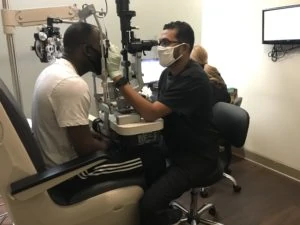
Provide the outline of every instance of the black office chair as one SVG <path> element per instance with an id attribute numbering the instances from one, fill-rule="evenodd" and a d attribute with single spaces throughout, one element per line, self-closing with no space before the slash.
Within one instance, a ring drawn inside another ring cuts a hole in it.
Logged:
<path id="1" fill-rule="evenodd" d="M 243 109 L 237 106 L 228 103 L 220 102 L 214 105 L 213 110 L 213 123 L 214 131 L 216 135 L 221 136 L 225 139 L 229 141 L 233 146 L 238 147 L 242 147 L 244 144 L 247 136 L 249 123 L 249 116 L 247 112 Z M 207 180 L 203 180 L 201 187 L 192 188 L 191 193 L 191 202 L 189 210 L 184 207 L 180 204 L 176 202 L 172 202 L 171 206 L 181 209 L 184 214 L 184 218 L 181 219 L 181 221 L 187 221 L 189 224 L 194 225 L 201 223 L 211 225 L 221 225 L 223 224 L 207 219 L 201 217 L 204 212 L 208 210 L 208 211 L 212 216 L 216 216 L 217 212 L 215 206 L 210 203 L 202 205 L 199 209 L 197 203 L 199 195 L 204 188 L 210 186 L 214 184 L 218 181 L 224 176 L 223 172 L 224 168 L 220 160 L 216 169 L 213 173 L 209 175 Z"/>
<path id="2" fill-rule="evenodd" d="M 232 151 L 231 147 L 233 146 L 238 148 L 242 147 L 244 143 L 247 136 L 250 118 L 248 112 L 243 109 L 239 107 L 241 105 L 242 99 L 240 96 L 237 101 L 236 100 L 234 105 L 230 104 L 224 103 L 219 104 L 213 108 L 214 120 L 213 122 L 220 140 L 224 143 L 225 162 L 224 163 L 224 172 L 223 176 L 232 181 L 233 185 L 233 190 L 236 192 L 240 192 L 241 188 L 237 183 L 234 177 L 230 175 L 231 171 L 229 168 L 230 162 L 231 164 Z M 226 111 L 226 114 L 225 114 L 221 111 Z M 223 115 L 224 119 L 221 119 Z M 231 125 L 234 128 L 230 128 Z"/>
<path id="3" fill-rule="evenodd" d="M 232 155 L 232 145 L 229 140 L 225 139 L 224 138 L 221 134 L 219 137 L 219 142 L 220 150 L 222 161 L 224 165 L 224 171 L 223 176 L 227 179 L 231 181 L 233 185 L 233 191 L 238 193 L 239 192 L 241 191 L 241 186 L 239 185 L 238 184 L 236 180 L 231 174 L 232 171 L 231 170 L 229 167 L 231 163 Z M 232 104 L 233 104 L 237 106 L 241 106 L 241 105 L 243 98 L 241 97 L 236 97 Z M 208 196 L 208 192 L 207 188 L 203 188 L 200 193 L 201 196 L 205 198 L 206 197 Z"/>
<path id="4" fill-rule="evenodd" d="M 223 158 L 224 168 L 224 172 L 223 176 L 228 179 L 233 183 L 233 188 L 234 192 L 240 192 L 241 190 L 241 186 L 239 186 L 236 180 L 231 174 L 232 171 L 231 170 L 229 167 L 231 163 L 232 157 L 232 146 L 238 147 L 232 143 L 231 144 L 230 139 L 226 138 L 221 134 L 219 139 L 220 143 L 220 147 L 223 147 L 223 150 L 222 155 L 224 156 Z M 237 97 L 233 102 L 234 105 L 240 107 L 243 99 L 242 97 Z M 248 120 L 248 121 L 246 119 L 245 122 L 248 122 L 248 126 L 249 126 L 249 117 L 248 113 L 245 111 L 244 110 L 244 115 Z"/>
<path id="5" fill-rule="evenodd" d="M 221 141 L 220 146 L 223 147 L 223 153 L 225 157 L 224 162 L 225 163 L 224 168 L 224 172 L 228 174 L 231 174 L 231 169 L 229 167 L 231 163 L 232 155 L 232 148 L 231 144 L 228 140 L 224 139 L 221 136 L 220 143 Z M 242 97 L 238 97 L 233 101 L 232 105 L 233 104 L 240 107 L 243 99 Z"/>
<path id="6" fill-rule="evenodd" d="M 25 117 L 19 106 L 1 79 L 0 80 L 0 193 L 11 218 L 15 225 L 50 225 L 57 224 L 80 225 L 95 225 L 99 224 L 112 225 L 137 225 L 139 222 L 138 204 L 140 199 L 143 194 L 143 190 L 140 186 L 142 183 L 141 179 L 127 179 L 104 182 L 98 184 L 67 197 L 58 191 L 52 193 L 48 191 L 59 184 L 96 165 L 107 162 L 107 156 L 101 152 L 97 152 L 93 155 L 82 158 L 78 158 L 50 169 L 45 169 L 41 155 L 33 135 Z"/>

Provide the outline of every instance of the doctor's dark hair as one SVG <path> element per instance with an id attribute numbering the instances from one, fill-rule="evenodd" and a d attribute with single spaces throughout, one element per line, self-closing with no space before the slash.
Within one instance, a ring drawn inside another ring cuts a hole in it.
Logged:
<path id="1" fill-rule="evenodd" d="M 81 22 L 76 22 L 68 27 L 64 34 L 63 41 L 64 48 L 64 52 L 69 53 L 73 52 L 76 49 L 80 46 L 80 44 L 86 43 L 90 43 L 90 39 L 97 28 L 96 26 L 87 23 Z"/>
<path id="2" fill-rule="evenodd" d="M 186 43 L 190 45 L 190 52 L 192 51 L 194 44 L 194 32 L 192 28 L 188 23 L 180 21 L 174 21 L 176 22 L 171 22 L 167 24 L 164 25 L 163 29 L 175 29 L 177 32 L 176 37 L 179 42 Z"/>

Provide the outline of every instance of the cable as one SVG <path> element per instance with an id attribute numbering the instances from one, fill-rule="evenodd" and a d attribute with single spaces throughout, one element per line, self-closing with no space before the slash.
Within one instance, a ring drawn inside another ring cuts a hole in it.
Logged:
<path id="1" fill-rule="evenodd" d="M 286 54 L 292 50 L 299 48 L 300 48 L 300 45 L 292 45 L 292 46 L 288 48 L 284 45 L 280 44 L 274 44 L 273 48 L 272 49 L 268 54 L 268 58 L 269 56 L 273 62 L 275 62 L 279 59 L 284 57 Z"/>
<path id="2" fill-rule="evenodd" d="M 99 18 L 103 18 L 107 16 L 106 15 L 108 14 L 108 7 L 107 0 L 105 0 L 105 10 L 104 12 L 102 8 L 101 11 L 97 11 L 97 15 L 98 13 L 97 17 Z"/>
<path id="3" fill-rule="evenodd" d="M 96 15 L 98 18 L 103 19 L 101 21 L 103 25 L 104 29 L 104 32 L 106 39 L 110 39 L 108 37 L 107 29 L 104 18 L 105 18 L 108 13 L 108 7 L 107 0 L 105 0 L 105 11 L 102 10 L 101 12 L 99 11 L 96 12 L 100 15 Z"/>

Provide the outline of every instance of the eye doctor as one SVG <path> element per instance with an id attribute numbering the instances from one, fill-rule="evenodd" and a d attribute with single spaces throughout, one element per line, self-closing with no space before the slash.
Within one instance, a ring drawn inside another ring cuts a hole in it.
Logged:
<path id="1" fill-rule="evenodd" d="M 112 46 L 109 50 L 107 65 L 108 72 L 110 77 L 126 99 L 146 121 L 154 121 L 159 118 L 164 118 L 164 127 L 162 134 L 168 150 L 168 154 L 171 164 L 160 177 L 146 191 L 140 203 L 141 216 L 141 225 L 164 225 L 177 223 L 182 215 L 179 210 L 169 208 L 169 203 L 196 185 L 216 168 L 217 164 L 217 146 L 213 136 L 210 132 L 210 125 L 212 114 L 212 93 L 208 78 L 199 64 L 190 59 L 190 54 L 193 48 L 194 42 L 194 32 L 190 25 L 185 22 L 178 21 L 165 24 L 159 40 L 158 53 L 160 64 L 166 68 L 162 73 L 159 81 L 158 90 L 158 98 L 156 102 L 152 103 L 148 101 L 141 96 L 130 86 L 120 70 L 120 63 L 121 57 L 119 51 L 116 47 Z"/>

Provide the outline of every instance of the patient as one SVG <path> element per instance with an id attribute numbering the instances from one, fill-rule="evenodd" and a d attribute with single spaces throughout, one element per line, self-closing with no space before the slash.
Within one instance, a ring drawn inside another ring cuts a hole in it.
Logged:
<path id="1" fill-rule="evenodd" d="M 227 87 L 224 81 L 216 67 L 214 67 L 208 64 L 208 56 L 207 52 L 203 47 L 199 45 L 195 45 L 191 53 L 191 58 L 195 61 L 201 64 L 209 79 L 213 89 L 213 95 L 214 103 L 221 102 L 225 102 L 230 103 L 231 99 L 229 94 L 227 90 Z"/>
<path id="2" fill-rule="evenodd" d="M 91 102 L 91 95 L 87 84 L 82 77 L 87 72 L 101 73 L 101 63 L 100 32 L 97 27 L 86 23 L 78 22 L 69 26 L 64 35 L 63 41 L 64 47 L 63 57 L 57 60 L 42 71 L 37 80 L 35 85 L 33 97 L 32 114 L 33 132 L 40 146 L 41 151 L 45 164 L 48 168 L 65 163 L 76 158 L 91 154 L 97 151 L 103 151 L 110 155 L 113 159 L 109 166 L 105 165 L 99 165 L 80 174 L 60 186 L 68 192 L 75 192 L 90 185 L 111 179 L 118 179 L 138 174 L 142 174 L 144 167 L 144 156 L 134 158 L 115 154 L 117 152 L 112 146 L 109 139 L 98 133 L 91 131 L 88 118 Z M 124 168 L 125 165 L 126 170 L 119 168 Z"/>

